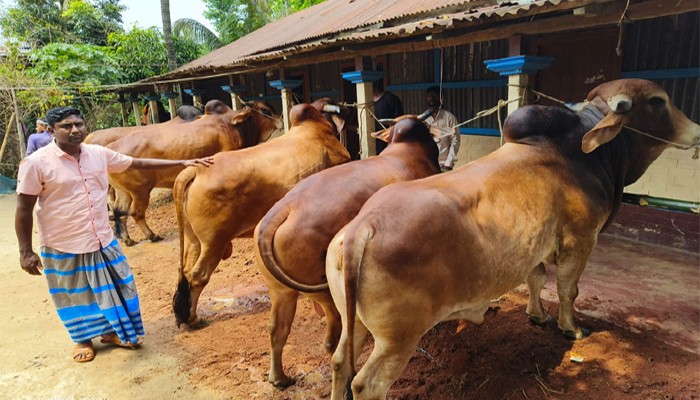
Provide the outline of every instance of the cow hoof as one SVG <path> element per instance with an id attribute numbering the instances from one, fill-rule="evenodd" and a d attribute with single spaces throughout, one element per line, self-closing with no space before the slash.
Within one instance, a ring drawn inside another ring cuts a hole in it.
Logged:
<path id="1" fill-rule="evenodd" d="M 568 339 L 573 340 L 577 340 L 585 338 L 589 336 L 590 335 L 590 331 L 585 328 L 581 327 L 575 331 L 571 330 L 563 331 L 564 336 Z"/>
<path id="2" fill-rule="evenodd" d="M 130 247 L 135 245 L 139 242 L 137 242 L 132 239 L 128 238 L 129 239 L 123 239 L 123 242 L 125 246 L 129 246 Z"/>
<path id="3" fill-rule="evenodd" d="M 538 326 L 543 327 L 547 326 L 552 320 L 552 317 L 548 315 L 543 319 L 539 317 L 528 315 L 529 321 L 533 324 Z"/>
<path id="4" fill-rule="evenodd" d="M 288 377 L 285 376 L 284 379 L 278 380 L 270 380 L 269 383 L 273 385 L 276 389 L 283 390 L 296 383 L 296 379 Z"/>
<path id="5" fill-rule="evenodd" d="M 149 239 L 151 242 L 155 242 L 162 241 L 163 239 L 163 237 L 156 235 L 152 235 L 154 236 L 149 237 Z"/>
<path id="6" fill-rule="evenodd" d="M 195 317 L 195 318 L 191 320 L 184 324 L 191 330 L 196 330 L 201 329 L 209 325 L 208 321 L 203 319 L 198 318 L 200 317 Z"/>

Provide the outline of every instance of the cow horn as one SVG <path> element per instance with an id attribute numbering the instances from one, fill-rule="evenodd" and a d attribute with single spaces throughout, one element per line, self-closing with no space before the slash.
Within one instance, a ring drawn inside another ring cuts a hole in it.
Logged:
<path id="1" fill-rule="evenodd" d="M 378 119 L 379 123 L 385 126 L 390 126 L 396 124 L 397 121 L 394 119 L 390 118 L 386 118 L 384 119 Z"/>
<path id="2" fill-rule="evenodd" d="M 432 110 L 430 109 L 428 109 L 421 114 L 417 116 L 417 119 L 420 121 L 424 121 L 432 114 Z"/>
<path id="3" fill-rule="evenodd" d="M 623 94 L 619 94 L 612 97 L 607 103 L 611 110 L 615 113 L 621 113 L 628 112 L 632 107 L 633 102 L 631 97 L 627 95 Z"/>
<path id="4" fill-rule="evenodd" d="M 323 106 L 323 110 L 324 112 L 340 114 L 340 107 L 336 105 L 326 104 Z"/>

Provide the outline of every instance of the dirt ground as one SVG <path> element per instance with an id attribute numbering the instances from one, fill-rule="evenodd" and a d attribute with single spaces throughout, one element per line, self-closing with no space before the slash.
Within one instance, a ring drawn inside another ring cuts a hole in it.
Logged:
<path id="1" fill-rule="evenodd" d="M 178 250 L 177 229 L 168 191 L 158 193 L 148 215 L 152 228 L 167 238 L 160 243 L 143 243 L 124 249 L 136 276 L 147 335 L 142 349 L 134 351 L 96 346 L 98 353 L 94 362 L 80 365 L 69 360 L 71 343 L 52 307 L 43 278 L 31 277 L 20 270 L 13 228 L 14 196 L 0 196 L 0 276 L 4 284 L 0 294 L 0 312 L 5 322 L 0 340 L 0 398 L 74 399 L 323 399 L 329 397 L 331 374 L 328 355 L 320 348 L 325 325 L 307 299 L 301 299 L 284 358 L 286 370 L 298 383 L 282 392 L 266 383 L 269 361 L 268 315 L 270 303 L 264 282 L 255 265 L 251 239 L 234 240 L 234 256 L 219 265 L 200 301 L 199 314 L 209 322 L 199 330 L 177 329 L 170 307 L 177 280 Z M 554 324 L 543 329 L 530 324 L 525 315 L 527 292 L 523 286 L 503 296 L 488 313 L 484 324 L 459 327 L 456 321 L 439 324 L 422 339 L 411 362 L 388 395 L 392 399 L 675 399 L 700 399 L 700 255 L 637 244 L 603 235 L 582 278 L 576 318 L 593 332 L 589 338 L 573 342 L 564 338 Z M 551 315 L 556 316 L 558 305 L 551 276 L 542 296 Z M 133 239 L 143 239 L 136 226 L 130 224 Z M 572 354 L 584 357 L 581 363 L 569 361 Z M 365 360 L 372 344 L 370 340 L 360 361 Z"/>

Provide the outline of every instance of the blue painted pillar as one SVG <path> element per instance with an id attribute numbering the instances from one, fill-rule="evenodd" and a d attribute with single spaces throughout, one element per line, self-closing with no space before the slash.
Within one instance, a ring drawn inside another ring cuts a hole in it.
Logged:
<path id="1" fill-rule="evenodd" d="M 302 80 L 278 80 L 274 81 L 270 81 L 269 84 L 272 87 L 277 89 L 281 91 L 282 101 L 282 113 L 284 125 L 284 130 L 286 134 L 289 130 L 291 125 L 289 118 L 289 112 L 293 104 L 292 89 L 298 87 L 302 84 Z"/>
<path id="2" fill-rule="evenodd" d="M 364 159 L 370 156 L 376 155 L 376 144 L 375 139 L 370 136 L 370 133 L 374 131 L 375 125 L 374 119 L 372 115 L 374 111 L 373 102 L 373 93 L 372 82 L 379 80 L 384 76 L 384 71 L 379 71 L 360 70 L 343 73 L 342 78 L 356 85 L 357 94 L 358 112 L 358 133 L 360 136 L 360 157 Z"/>
<path id="3" fill-rule="evenodd" d="M 519 99 L 519 101 L 513 101 L 508 104 L 508 115 L 525 103 L 524 94 L 529 82 L 529 74 L 533 74 L 540 70 L 549 66 L 554 59 L 550 57 L 523 55 L 515 56 L 493 60 L 485 60 L 484 62 L 489 70 L 497 72 L 502 76 L 508 76 L 508 101 Z"/>

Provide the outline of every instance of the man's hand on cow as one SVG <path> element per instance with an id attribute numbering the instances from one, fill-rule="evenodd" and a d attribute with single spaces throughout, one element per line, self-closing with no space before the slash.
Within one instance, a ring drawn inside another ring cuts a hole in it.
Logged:
<path id="1" fill-rule="evenodd" d="M 205 157 L 197 159 L 188 160 L 184 161 L 183 165 L 187 167 L 201 165 L 207 167 L 213 165 L 214 161 L 214 160 L 213 156 L 207 156 L 209 157 Z"/>
<path id="2" fill-rule="evenodd" d="M 43 270 L 43 266 L 37 254 L 33 251 L 26 251 L 24 252 L 20 252 L 20 265 L 22 269 L 31 275 L 41 275 L 41 270 Z"/>

